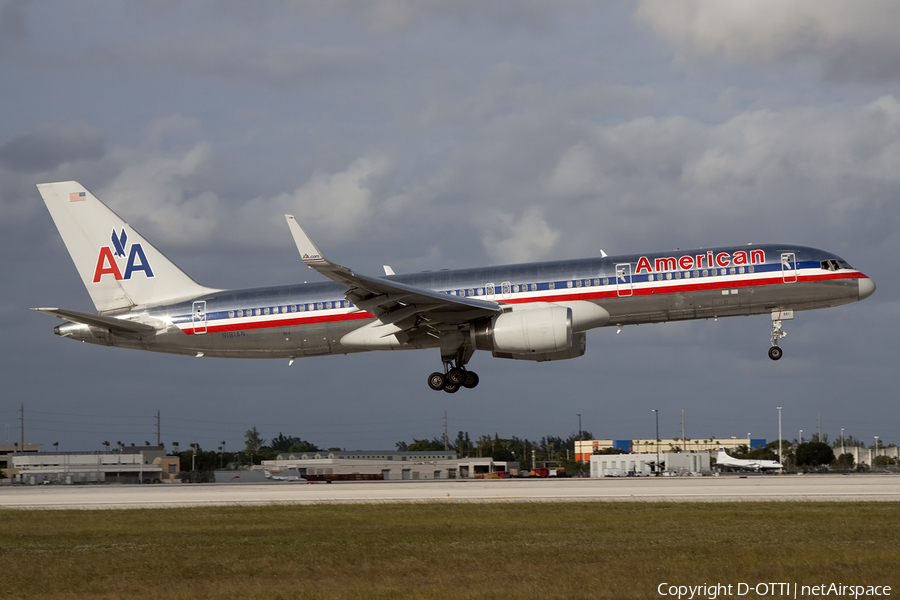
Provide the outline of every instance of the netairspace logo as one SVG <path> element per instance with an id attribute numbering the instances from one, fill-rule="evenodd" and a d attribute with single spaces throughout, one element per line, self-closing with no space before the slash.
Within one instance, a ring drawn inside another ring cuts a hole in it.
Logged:
<path id="1" fill-rule="evenodd" d="M 857 585 L 847 585 L 840 583 L 820 584 L 811 586 L 788 582 L 774 582 L 751 584 L 745 583 L 729 584 L 675 585 L 664 582 L 657 587 L 657 591 L 660 596 L 670 596 L 679 600 L 688 600 L 704 598 L 710 600 L 721 598 L 737 598 L 752 594 L 756 597 L 781 597 L 786 598 L 823 597 L 868 598 L 891 596 L 891 586 Z"/>

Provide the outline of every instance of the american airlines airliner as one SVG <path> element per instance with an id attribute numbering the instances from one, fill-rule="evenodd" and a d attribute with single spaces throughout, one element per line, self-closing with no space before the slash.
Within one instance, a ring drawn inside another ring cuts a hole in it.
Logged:
<path id="1" fill-rule="evenodd" d="M 786 335 L 783 324 L 798 311 L 833 307 L 865 299 L 875 292 L 875 282 L 839 257 L 824 250 L 788 244 L 759 244 L 521 264 L 409 274 L 364 275 L 325 259 L 292 215 L 284 215 L 303 262 L 331 281 L 249 289 L 220 290 L 199 285 L 76 181 L 37 185 L 98 313 L 52 308 L 33 309 L 67 321 L 55 327 L 56 335 L 94 344 L 203 357 L 296 359 L 302 357 L 380 350 L 439 349 L 443 369 L 427 376 L 430 388 L 451 393 L 478 385 L 478 374 L 466 368 L 477 350 L 512 360 L 548 361 L 577 358 L 585 353 L 587 331 L 595 328 L 745 315 L 771 315 L 771 360 L 781 359 L 783 350 L 777 343 Z"/>

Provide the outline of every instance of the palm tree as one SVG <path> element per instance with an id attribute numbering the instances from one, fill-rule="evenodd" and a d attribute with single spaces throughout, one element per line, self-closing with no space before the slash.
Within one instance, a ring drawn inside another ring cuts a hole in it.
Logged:
<path id="1" fill-rule="evenodd" d="M 109 441 L 103 441 L 102 443 L 106 448 L 107 453 L 109 451 L 110 443 Z"/>

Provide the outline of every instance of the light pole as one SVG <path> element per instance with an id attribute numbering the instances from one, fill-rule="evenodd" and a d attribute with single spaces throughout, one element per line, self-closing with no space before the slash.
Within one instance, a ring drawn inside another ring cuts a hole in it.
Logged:
<path id="1" fill-rule="evenodd" d="M 872 461 L 872 466 L 874 469 L 875 465 L 875 458 L 877 458 L 879 436 L 875 435 L 877 436 L 874 436 L 875 444 L 874 455 Z"/>
<path id="2" fill-rule="evenodd" d="M 657 471 L 657 475 L 661 474 L 660 473 L 660 464 L 659 437 L 658 414 L 658 409 L 651 409 L 655 413 L 656 423 L 656 441 L 657 459 L 656 463 Z"/>
<path id="3" fill-rule="evenodd" d="M 844 435 L 844 428 L 841 428 L 841 439 L 842 455 L 845 454 Z"/>
<path id="4" fill-rule="evenodd" d="M 802 435 L 803 431 L 801 428 L 799 431 L 799 444 L 801 444 L 803 443 L 803 439 Z"/>
<path id="5" fill-rule="evenodd" d="M 581 414 L 576 412 L 578 419 L 578 430 L 577 441 L 573 444 L 576 461 L 578 462 L 578 467 L 579 477 L 581 474 L 582 464 L 584 461 L 582 452 L 580 459 L 579 458 L 577 443 L 582 440 L 582 433 Z"/>
<path id="6" fill-rule="evenodd" d="M 577 441 L 582 441 L 582 433 L 581 414 L 576 412 L 578 419 L 578 433 L 576 437 L 576 443 L 574 444 L 575 448 L 574 451 L 577 455 Z"/>
<path id="7" fill-rule="evenodd" d="M 778 435 L 779 439 L 779 463 L 783 465 L 782 442 L 782 426 L 781 415 L 782 407 L 776 407 L 778 411 L 778 419 L 779 431 Z"/>

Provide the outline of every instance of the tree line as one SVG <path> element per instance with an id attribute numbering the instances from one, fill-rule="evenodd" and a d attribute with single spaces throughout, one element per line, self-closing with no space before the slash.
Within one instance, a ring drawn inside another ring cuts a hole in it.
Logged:
<path id="1" fill-rule="evenodd" d="M 522 468 L 550 465 L 576 470 L 584 465 L 575 462 L 574 441 L 594 439 L 590 431 L 571 434 L 567 437 L 547 435 L 535 440 L 515 436 L 483 435 L 473 440 L 468 431 L 459 431 L 454 438 L 441 436 L 425 437 L 395 443 L 396 450 L 403 452 L 428 452 L 453 451 L 459 458 L 477 457 L 505 461 L 518 461 Z M 281 432 L 270 440 L 265 440 L 255 426 L 245 432 L 243 447 L 230 451 L 223 440 L 216 448 L 207 451 L 195 442 L 183 451 L 177 441 L 172 443 L 172 454 L 179 455 L 183 470 L 206 471 L 241 468 L 274 459 L 281 453 L 340 451 L 339 447 L 320 446 L 297 436 L 285 435 Z M 823 435 L 821 441 L 815 433 L 808 442 L 782 440 L 783 460 L 787 468 L 831 466 L 850 470 L 855 467 L 853 454 L 840 454 L 841 440 L 829 444 L 828 435 Z M 768 442 L 765 448 L 751 449 L 744 444 L 729 453 L 736 458 L 778 460 L 779 441 Z M 859 440 L 848 434 L 843 441 L 845 447 L 867 447 Z M 894 465 L 894 460 L 885 456 L 877 456 L 876 465 Z M 612 448 L 594 452 L 602 454 L 623 454 L 628 452 Z M 671 452 L 681 452 L 682 448 L 676 445 L 665 450 Z M 894 446 L 879 444 L 879 448 Z"/>

